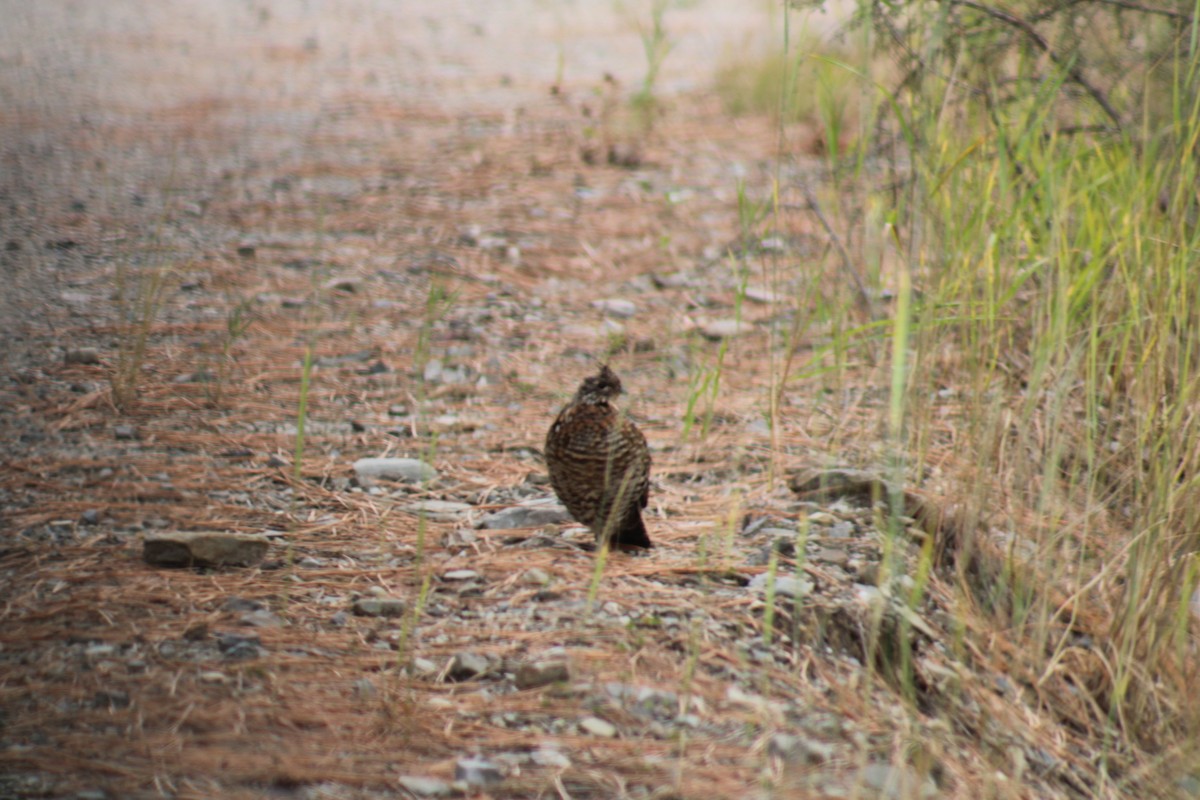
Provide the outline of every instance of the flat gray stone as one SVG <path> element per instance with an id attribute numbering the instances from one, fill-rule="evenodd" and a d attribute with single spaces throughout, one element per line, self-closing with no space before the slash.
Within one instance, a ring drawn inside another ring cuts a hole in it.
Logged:
<path id="1" fill-rule="evenodd" d="M 755 302 L 766 304 L 770 304 L 780 302 L 788 298 L 776 292 L 768 287 L 756 286 L 748 286 L 745 291 L 745 297 Z"/>
<path id="2" fill-rule="evenodd" d="M 391 597 L 370 597 L 356 599 L 352 606 L 353 613 L 358 616 L 379 617 L 391 617 L 400 616 L 406 611 L 406 604 L 402 599 Z"/>
<path id="3" fill-rule="evenodd" d="M 810 581 L 785 575 L 776 575 L 774 589 L 776 596 L 799 597 L 807 597 L 812 591 L 815 585 Z M 768 579 L 767 573 L 760 573 L 750 580 L 748 587 L 754 591 L 765 592 L 767 587 Z"/>
<path id="4" fill-rule="evenodd" d="M 530 753 L 530 760 L 538 766 L 565 769 L 571 767 L 571 761 L 567 756 L 558 750 L 546 747 L 542 747 Z"/>
<path id="5" fill-rule="evenodd" d="M 702 335 L 711 340 L 719 340 L 733 337 L 750 328 L 748 323 L 733 318 L 710 321 L 702 326 L 701 331 Z"/>
<path id="6" fill-rule="evenodd" d="M 797 530 L 793 528 L 765 527 L 758 532 L 760 536 L 776 539 L 782 539 L 794 541 L 797 535 Z"/>
<path id="7" fill-rule="evenodd" d="M 550 575 L 544 570 L 538 567 L 532 567 L 524 572 L 521 576 L 521 581 L 526 584 L 538 586 L 545 586 L 549 584 L 551 580 Z"/>
<path id="8" fill-rule="evenodd" d="M 89 347 L 73 349 L 67 350 L 64 356 L 64 362 L 67 364 L 92 365 L 101 364 L 100 357 L 97 349 Z"/>
<path id="9" fill-rule="evenodd" d="M 503 780 L 503 773 L 498 765 L 481 757 L 470 757 L 459 759 L 455 764 L 455 780 L 463 781 L 472 786 L 480 786 L 497 783 Z"/>
<path id="10" fill-rule="evenodd" d="M 531 689 L 555 683 L 570 681 L 570 674 L 568 664 L 562 661 L 540 661 L 520 665 L 515 677 L 516 686 L 520 689 Z"/>
<path id="11" fill-rule="evenodd" d="M 449 581 L 465 581 L 474 579 L 478 577 L 478 572 L 468 569 L 457 569 L 448 571 L 442 575 L 442 579 Z"/>
<path id="12" fill-rule="evenodd" d="M 614 738 L 617 734 L 617 728 L 610 723 L 597 717 L 587 717 L 580 720 L 579 725 L 582 730 L 594 736 L 605 738 Z"/>
<path id="13" fill-rule="evenodd" d="M 239 619 L 240 623 L 249 627 L 270 628 L 282 627 L 284 623 L 282 619 L 266 609 L 258 609 L 244 614 Z"/>
<path id="14" fill-rule="evenodd" d="M 476 653 L 468 652 L 462 652 L 454 656 L 447 674 L 448 679 L 455 681 L 461 681 L 468 680 L 485 675 L 491 669 L 491 663 L 486 657 Z"/>
<path id="15" fill-rule="evenodd" d="M 620 298 L 609 298 L 591 301 L 592 307 L 614 316 L 626 318 L 634 316 L 637 312 L 637 306 L 631 301 Z"/>
<path id="16" fill-rule="evenodd" d="M 445 522 L 451 522 L 456 520 L 462 515 L 472 510 L 472 505 L 465 503 L 430 499 L 421 501 L 404 506 L 403 510 L 414 515 L 423 516 L 430 521 Z"/>
<path id="17" fill-rule="evenodd" d="M 552 505 L 524 505 L 511 507 L 483 517 L 477 527 L 493 530 L 501 530 L 538 527 L 570 521 L 571 517 L 563 506 L 556 504 Z"/>
<path id="18" fill-rule="evenodd" d="M 929 777 L 923 778 L 910 768 L 904 767 L 896 767 L 888 763 L 875 761 L 867 764 L 862 773 L 862 780 L 865 785 L 876 792 L 873 796 L 889 800 L 916 797 L 931 800 L 939 795 L 936 785 Z"/>
<path id="19" fill-rule="evenodd" d="M 843 567 L 849 562 L 849 556 L 845 550 L 830 548 L 820 548 L 811 558 L 812 561 L 829 564 L 836 566 Z"/>
<path id="20" fill-rule="evenodd" d="M 394 481 L 410 483 L 418 483 L 431 480 L 437 477 L 438 473 L 433 467 L 418 459 L 404 458 L 361 458 L 355 462 L 353 466 L 360 484 L 369 485 L 377 481 Z"/>
<path id="21" fill-rule="evenodd" d="M 172 531 L 146 534 L 143 541 L 143 558 L 150 565 L 166 567 L 187 567 L 250 566 L 262 561 L 269 546 L 269 540 L 263 535 L 205 531 Z"/>
<path id="22" fill-rule="evenodd" d="M 449 782 L 436 778 L 420 776 L 398 776 L 398 783 L 406 790 L 416 795 L 426 797 L 447 797 L 452 795 L 454 791 L 452 786 Z"/>

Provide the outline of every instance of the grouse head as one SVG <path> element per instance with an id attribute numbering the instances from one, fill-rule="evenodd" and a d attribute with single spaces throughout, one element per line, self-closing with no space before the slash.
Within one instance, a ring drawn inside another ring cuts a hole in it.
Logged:
<path id="1" fill-rule="evenodd" d="M 574 402 L 585 404 L 605 404 L 623 392 L 621 381 L 617 375 L 606 365 L 602 365 L 598 373 L 592 376 L 586 377 L 575 394 Z"/>

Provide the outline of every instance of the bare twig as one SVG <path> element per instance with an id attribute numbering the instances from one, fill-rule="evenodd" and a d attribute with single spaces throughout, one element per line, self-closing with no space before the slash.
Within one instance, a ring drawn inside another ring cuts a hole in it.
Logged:
<path id="1" fill-rule="evenodd" d="M 1079 67 L 1074 64 L 1072 59 L 1065 58 L 1053 49 L 1050 44 L 1028 21 L 1009 12 L 970 0 L 952 0 L 952 4 L 968 7 L 987 15 L 1019 30 L 1040 50 L 1046 54 L 1054 64 L 1065 69 L 1070 79 L 1085 90 L 1113 122 L 1119 130 L 1122 126 L 1121 117 L 1104 94 L 1083 75 Z"/>
<path id="2" fill-rule="evenodd" d="M 850 276 L 856 286 L 859 305 L 867 313 L 873 315 L 873 307 L 863 279 L 854 266 L 847 251 L 825 216 L 817 199 L 807 184 L 801 184 L 800 189 L 804 194 L 809 208 L 818 219 L 839 254 L 843 270 Z"/>

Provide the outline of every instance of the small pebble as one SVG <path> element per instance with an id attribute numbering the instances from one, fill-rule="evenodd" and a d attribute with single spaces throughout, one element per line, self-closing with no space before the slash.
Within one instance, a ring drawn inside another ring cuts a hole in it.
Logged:
<path id="1" fill-rule="evenodd" d="M 473 579 L 478 577 L 478 573 L 473 570 L 467 569 L 450 570 L 442 575 L 443 579 L 449 581 L 464 581 Z"/>
<path id="2" fill-rule="evenodd" d="M 424 797 L 448 797 L 455 793 L 451 783 L 435 778 L 422 776 L 399 776 L 397 781 L 406 791 L 414 795 Z"/>
<path id="3" fill-rule="evenodd" d="M 617 734 L 617 730 L 615 726 L 608 722 L 597 717 L 587 717 L 579 721 L 579 727 L 585 732 L 597 737 L 606 738 L 614 738 Z"/>
<path id="4" fill-rule="evenodd" d="M 481 757 L 472 757 L 457 760 L 455 767 L 455 778 L 475 787 L 499 782 L 503 779 L 503 775 L 498 765 Z"/>
<path id="5" fill-rule="evenodd" d="M 381 617 L 392 617 L 401 616 L 407 607 L 404 601 L 398 598 L 360 598 L 354 601 L 352 609 L 354 614 L 358 616 Z"/>

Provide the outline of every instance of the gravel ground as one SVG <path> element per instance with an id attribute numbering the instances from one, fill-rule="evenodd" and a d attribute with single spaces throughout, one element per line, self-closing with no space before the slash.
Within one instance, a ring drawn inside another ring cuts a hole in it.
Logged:
<path id="1" fill-rule="evenodd" d="M 820 173 L 768 120 L 726 118 L 708 89 L 716 62 L 775 37 L 766 9 L 733 2 L 691 2 L 666 13 L 672 47 L 658 84 L 661 107 L 650 131 L 632 118 L 626 101 L 646 72 L 638 23 L 649 24 L 649 9 L 627 4 L 516 1 L 483 11 L 469 2 L 10 2 L 0 3 L 0 144 L 2 156 L 0 404 L 3 618 L 0 640 L 0 797 L 877 797 L 1080 796 L 1086 759 L 1066 741 L 1051 746 L 1022 715 L 1044 713 L 988 654 L 949 654 L 957 628 L 940 583 L 913 609 L 907 577 L 888 578 L 870 476 L 817 492 L 800 471 L 871 459 L 884 379 L 866 378 L 837 392 L 788 386 L 774 428 L 765 423 L 782 337 L 815 294 L 842 282 L 819 227 L 801 214 L 768 235 L 747 237 L 738 222 L 738 185 L 762 199 L 780 179 L 782 203 L 801 203 L 797 183 Z M 599 574 L 588 533 L 563 520 L 539 454 L 546 426 L 581 378 L 609 355 L 655 458 L 647 523 L 657 547 L 647 556 L 611 555 Z M 268 552 L 251 566 L 172 568 L 143 560 L 146 539 L 195 531 L 247 534 Z M 916 698 L 889 682 L 899 641 L 911 648 Z M 924 535 L 915 520 L 898 558 L 912 558 Z"/>

